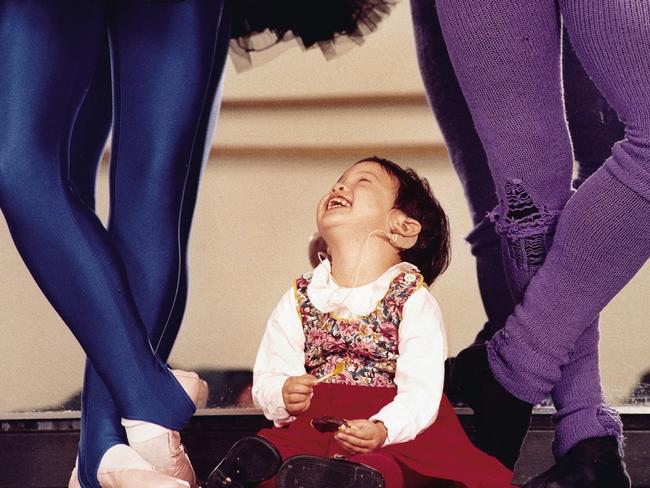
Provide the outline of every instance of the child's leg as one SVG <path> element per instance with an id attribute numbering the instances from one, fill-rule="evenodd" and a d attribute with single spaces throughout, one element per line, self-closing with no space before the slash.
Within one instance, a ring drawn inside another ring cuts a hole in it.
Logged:
<path id="1" fill-rule="evenodd" d="M 273 443 L 261 436 L 244 437 L 234 444 L 219 463 L 213 470 L 206 481 L 207 488 L 215 488 L 223 486 L 250 486 L 262 482 L 261 486 L 275 486 L 275 474 L 276 474 L 283 458 L 282 454 Z"/>
<path id="2" fill-rule="evenodd" d="M 402 465 L 391 455 L 384 453 L 373 452 L 375 453 L 362 454 L 352 456 L 347 460 L 366 465 L 380 472 L 384 479 L 386 488 L 402 488 L 407 486 L 410 488 L 416 488 L 427 485 L 423 483 L 418 483 L 418 481 L 425 481 L 414 477 L 411 481 L 416 484 L 406 484 L 405 473 L 406 468 Z"/>
<path id="3" fill-rule="evenodd" d="M 449 58 L 436 13 L 434 0 L 411 0 L 416 45 L 420 70 L 427 93 L 428 99 L 445 139 L 451 160 L 463 186 L 475 228 L 467 237 L 476 260 L 479 288 L 488 320 L 476 340 L 487 340 L 502 327 L 514 307 L 502 265 L 500 239 L 486 216 L 497 204 L 494 185 L 487 162 L 487 157 L 474 127 L 473 121 Z"/>
<path id="4" fill-rule="evenodd" d="M 464 485 L 452 481 L 436 479 L 422 475 L 396 460 L 392 455 L 382 452 L 375 452 L 371 453 L 351 456 L 348 460 L 352 462 L 363 464 L 372 468 L 380 472 L 384 479 L 386 488 L 450 488 L 459 487 Z"/>

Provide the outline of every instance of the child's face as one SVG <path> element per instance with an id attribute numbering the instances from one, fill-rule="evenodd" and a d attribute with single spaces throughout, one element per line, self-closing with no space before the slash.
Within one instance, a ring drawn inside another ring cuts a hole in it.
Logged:
<path id="1" fill-rule="evenodd" d="M 388 214 L 393 207 L 397 192 L 397 181 L 376 162 L 360 162 L 346 170 L 329 192 L 320 201 L 317 208 L 317 225 L 320 232 L 327 241 L 331 230 L 336 229 L 344 229 L 346 236 L 358 235 L 363 239 L 371 232 L 377 230 L 387 230 L 388 222 Z"/>

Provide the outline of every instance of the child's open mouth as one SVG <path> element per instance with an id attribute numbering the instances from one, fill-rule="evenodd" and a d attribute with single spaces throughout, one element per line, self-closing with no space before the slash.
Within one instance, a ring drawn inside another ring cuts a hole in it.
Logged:
<path id="1" fill-rule="evenodd" d="M 338 196 L 331 199 L 330 199 L 327 206 L 327 210 L 344 207 L 351 207 L 352 205 L 348 200 L 342 197 Z"/>

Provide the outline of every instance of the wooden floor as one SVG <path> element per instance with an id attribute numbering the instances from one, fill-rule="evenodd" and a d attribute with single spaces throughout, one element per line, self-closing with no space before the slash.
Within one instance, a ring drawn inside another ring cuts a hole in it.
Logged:
<path id="1" fill-rule="evenodd" d="M 74 462 L 79 433 L 79 417 L 73 413 L 64 418 L 44 418 L 4 420 L 0 422 L 0 488 L 57 488 L 66 486 Z M 224 411 L 217 414 L 209 413 L 195 416 L 182 435 L 200 478 L 205 478 L 227 449 L 239 438 L 253 434 L 268 423 L 261 415 L 230 411 Z M 622 414 L 627 439 L 626 462 L 636 488 L 650 488 L 650 414 Z M 515 481 L 519 483 L 544 470 L 552 463 L 550 448 L 553 434 L 550 414 L 535 414 L 516 472 Z M 471 435 L 473 430 L 471 413 L 462 410 L 458 412 L 462 423 Z"/>

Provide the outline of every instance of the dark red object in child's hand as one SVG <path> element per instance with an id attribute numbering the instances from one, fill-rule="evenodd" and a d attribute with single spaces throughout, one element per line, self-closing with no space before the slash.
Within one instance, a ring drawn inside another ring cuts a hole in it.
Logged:
<path id="1" fill-rule="evenodd" d="M 328 416 L 321 416 L 319 417 L 312 418 L 310 422 L 312 427 L 322 433 L 331 432 L 342 431 L 350 425 L 343 419 L 338 417 Z"/>

